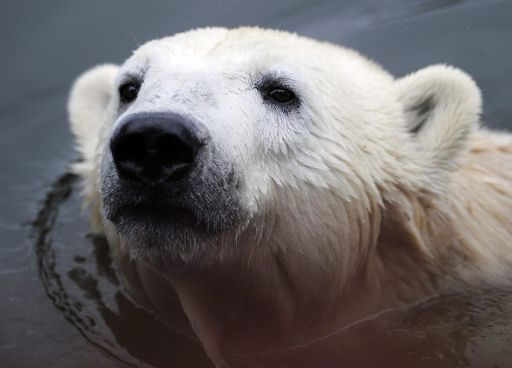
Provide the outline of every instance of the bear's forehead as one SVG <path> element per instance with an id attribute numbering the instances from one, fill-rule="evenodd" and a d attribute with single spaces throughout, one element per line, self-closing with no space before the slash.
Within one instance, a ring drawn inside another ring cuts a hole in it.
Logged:
<path id="1" fill-rule="evenodd" d="M 264 30 L 257 28 L 240 28 L 228 30 L 221 28 L 211 28 L 186 32 L 156 40 L 142 46 L 142 48 L 157 49 L 164 51 L 178 53 L 185 53 L 199 57 L 234 55 L 242 51 L 254 55 L 260 54 L 264 52 L 270 53 L 275 52 L 282 55 L 288 54 L 282 50 L 295 49 L 298 45 L 301 48 L 295 52 L 303 53 L 323 45 L 323 52 L 330 48 L 335 48 L 334 45 L 311 40 L 291 33 L 272 30 Z"/>
<path id="2" fill-rule="evenodd" d="M 328 57 L 329 53 L 339 53 L 341 48 L 332 45 L 311 40 L 290 33 L 254 28 L 242 28 L 230 30 L 219 28 L 213 28 L 182 33 L 177 35 L 148 42 L 135 51 L 133 55 L 126 63 L 127 67 L 164 67 L 180 65 L 186 67 L 198 66 L 213 67 L 217 66 L 224 69 L 233 68 L 243 71 L 247 68 L 251 70 L 271 66 L 303 67 L 321 62 L 318 57 L 320 52 L 323 59 Z"/>
<path id="3" fill-rule="evenodd" d="M 234 30 L 212 29 L 188 32 L 174 36 L 152 41 L 140 47 L 129 61 L 129 64 L 164 65 L 179 64 L 184 65 L 202 64 L 221 65 L 232 67 L 237 65 L 241 67 L 246 66 L 254 67 L 272 64 L 289 64 L 302 62 L 312 55 L 312 48 L 319 47 L 313 42 L 285 32 L 265 31 L 247 28 Z M 328 52 L 329 48 L 322 50 Z"/>
<path id="4" fill-rule="evenodd" d="M 363 69 L 385 79 L 389 79 L 389 74 L 375 64 L 351 50 L 325 42 L 321 42 L 287 32 L 248 27 L 228 30 L 224 28 L 212 28 L 191 31 L 148 42 L 135 51 L 131 58 L 124 64 L 122 71 L 139 72 L 151 71 L 151 75 L 170 72 L 179 73 L 187 71 L 228 72 L 247 74 L 251 76 L 276 71 L 291 75 L 295 74 L 312 78 L 319 74 L 332 76 L 338 72 L 359 70 Z"/>

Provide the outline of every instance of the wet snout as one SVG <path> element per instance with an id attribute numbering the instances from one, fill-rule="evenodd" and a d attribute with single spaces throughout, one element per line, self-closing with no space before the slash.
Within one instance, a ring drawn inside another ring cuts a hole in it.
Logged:
<path id="1" fill-rule="evenodd" d="M 113 159 L 120 177 L 130 181 L 139 182 L 147 184 L 159 184 L 165 182 L 177 181 L 187 175 L 197 163 L 198 155 L 205 145 L 207 140 L 204 127 L 184 116 L 173 113 L 136 113 L 128 116 L 121 121 L 110 140 L 110 147 Z"/>

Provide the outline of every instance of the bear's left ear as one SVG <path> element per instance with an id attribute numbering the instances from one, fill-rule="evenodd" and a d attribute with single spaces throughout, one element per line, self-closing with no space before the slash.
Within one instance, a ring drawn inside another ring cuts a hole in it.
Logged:
<path id="1" fill-rule="evenodd" d="M 104 64 L 95 67 L 85 72 L 77 78 L 72 87 L 68 103 L 68 110 L 71 129 L 76 139 L 77 147 L 82 156 L 83 162 L 86 165 L 92 161 L 98 140 L 99 131 L 104 118 L 105 113 L 113 92 L 113 85 L 119 69 L 117 65 L 109 64 Z"/>
<path id="2" fill-rule="evenodd" d="M 91 223 L 94 230 L 100 229 L 101 219 L 99 207 L 99 195 L 96 183 L 94 158 L 99 139 L 100 129 L 114 90 L 114 82 L 119 70 L 118 65 L 104 64 L 88 70 L 77 78 L 72 87 L 68 103 L 68 110 L 71 129 L 75 137 L 78 149 L 83 161 L 73 164 L 72 168 L 73 172 L 80 175 L 85 179 L 84 186 L 84 192 L 86 199 L 86 203 L 90 204 L 93 209 L 91 213 Z"/>
<path id="3" fill-rule="evenodd" d="M 460 156 L 467 149 L 470 133 L 477 127 L 480 118 L 481 104 L 480 90 L 472 79 L 465 73 L 458 69 L 442 65 L 435 65 L 423 69 L 397 80 L 395 85 L 399 101 L 402 105 L 408 130 L 419 152 L 420 166 L 425 168 L 428 182 L 432 189 L 442 189 L 451 172 L 457 168 Z"/>

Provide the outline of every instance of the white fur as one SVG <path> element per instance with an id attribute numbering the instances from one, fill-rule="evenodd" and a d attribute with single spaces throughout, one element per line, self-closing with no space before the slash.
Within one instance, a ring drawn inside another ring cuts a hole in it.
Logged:
<path id="1" fill-rule="evenodd" d="M 90 176 L 93 170 L 93 163 L 98 142 L 100 126 L 104 121 L 106 109 L 112 95 L 114 77 L 117 75 L 118 67 L 112 64 L 104 64 L 91 69 L 76 80 L 72 88 L 68 106 L 70 123 L 72 131 L 76 138 L 78 150 L 83 158 L 81 165 L 82 175 L 87 177 Z"/>
<path id="2" fill-rule="evenodd" d="M 129 263 L 130 245 L 118 237 L 112 224 L 105 222 L 105 229 L 127 276 L 141 278 L 139 298 L 158 310 L 158 300 L 145 292 L 171 282 L 191 324 L 212 358 L 220 366 L 226 363 L 226 353 L 245 353 L 305 341 L 381 309 L 420 299 L 438 291 L 482 281 L 493 283 L 503 282 L 512 262 L 510 249 L 512 212 L 512 139 L 508 134 L 498 135 L 478 128 L 481 105 L 480 91 L 468 75 L 454 67 L 435 65 L 398 79 L 352 50 L 278 31 L 247 28 L 230 30 L 215 28 L 192 31 L 142 45 L 121 67 L 101 66 L 86 73 L 76 81 L 69 101 L 70 118 L 83 160 L 78 171 L 88 182 L 88 194 L 101 210 L 98 185 L 100 161 L 117 118 L 136 111 L 169 111 L 190 114 L 207 125 L 213 140 L 238 171 L 241 179 L 243 202 L 252 215 L 241 229 L 224 234 L 210 252 L 182 256 L 190 265 L 190 273 L 174 275 L 171 265 L 148 265 L 137 258 Z M 253 83 L 265 73 L 281 74 L 292 80 L 302 102 L 301 111 L 283 114 L 264 105 Z M 144 83 L 136 101 L 125 110 L 119 111 L 116 87 L 125 72 L 144 73 Z M 199 272 L 194 263 L 208 266 Z"/>

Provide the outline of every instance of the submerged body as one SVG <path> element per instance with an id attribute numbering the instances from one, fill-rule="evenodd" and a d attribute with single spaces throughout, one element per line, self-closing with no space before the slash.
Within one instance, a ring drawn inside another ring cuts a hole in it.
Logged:
<path id="1" fill-rule="evenodd" d="M 398 80 L 353 51 L 280 32 L 252 28 L 198 30 L 151 42 L 141 47 L 123 66 L 101 66 L 85 74 L 75 85 L 70 101 L 71 122 L 85 161 L 75 168 L 86 178 L 86 189 L 96 223 L 106 234 L 130 293 L 172 326 L 198 337 L 217 367 L 232 364 L 233 358 L 305 344 L 378 312 L 423 300 L 433 295 L 475 286 L 504 285 L 510 281 L 512 226 L 512 136 L 479 128 L 480 94 L 474 82 L 461 71 L 445 66 L 432 66 Z"/>

